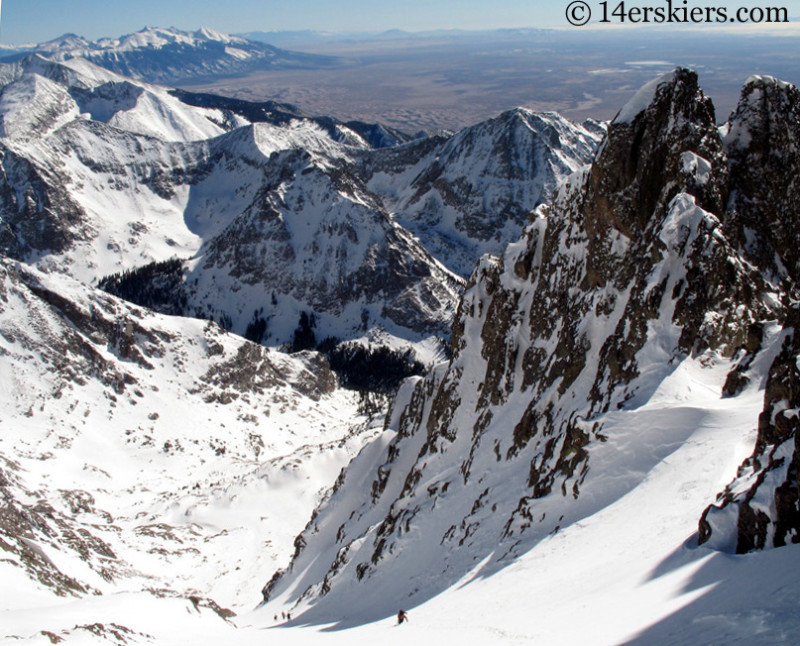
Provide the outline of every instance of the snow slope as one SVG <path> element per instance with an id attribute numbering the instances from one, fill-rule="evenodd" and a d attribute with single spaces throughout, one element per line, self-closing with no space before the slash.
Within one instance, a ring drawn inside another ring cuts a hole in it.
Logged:
<path id="1" fill-rule="evenodd" d="M 340 608 L 342 620 L 332 631 L 323 626 L 270 628 L 285 609 L 273 605 L 231 618 L 229 623 L 184 599 L 159 598 L 147 593 L 115 594 L 55 605 L 43 598 L 19 610 L 2 612 L 3 635 L 23 637 L 7 643 L 46 643 L 43 629 L 65 638 L 65 643 L 95 643 L 85 627 L 100 623 L 109 631 L 112 623 L 130 630 L 133 643 L 261 644 L 326 646 L 389 643 L 504 645 L 535 643 L 611 646 L 625 644 L 710 646 L 720 644 L 794 644 L 797 629 L 796 600 L 800 587 L 795 576 L 798 546 L 733 557 L 694 544 L 698 510 L 724 484 L 731 470 L 751 448 L 754 430 L 746 423 L 761 404 L 755 387 L 733 405 L 717 396 L 725 366 L 708 369 L 695 364 L 681 367 L 649 404 L 629 414 L 619 414 L 608 435 L 619 440 L 602 446 L 604 466 L 613 467 L 624 459 L 629 492 L 578 522 L 566 524 L 502 570 L 485 569 L 481 561 L 456 585 L 416 607 L 410 608 L 410 623 L 397 627 L 393 616 L 360 625 L 369 613 L 369 599 Z M 386 579 L 381 594 L 396 600 L 389 613 L 406 606 L 408 590 L 398 580 Z M 612 472 L 597 476 L 619 489 Z M 684 408 L 677 412 L 672 403 L 681 395 Z M 709 463 L 709 454 L 722 458 Z"/>
<path id="2" fill-rule="evenodd" d="M 210 323 L 157 315 L 91 289 L 63 275 L 46 275 L 20 264 L 3 259 L 0 292 L 5 306 L 0 317 L 2 424 L 0 455 L 5 501 L 2 524 L 5 553 L 0 596 L 14 608 L 24 607 L 30 597 L 152 589 L 175 595 L 199 595 L 233 607 L 251 607 L 259 595 L 247 579 L 258 572 L 265 577 L 278 559 L 287 557 L 293 538 L 325 489 L 372 431 L 360 413 L 357 395 L 340 389 L 325 362 L 315 355 L 285 355 L 251 344 Z M 30 576 L 23 597 L 14 593 L 24 572 Z"/>

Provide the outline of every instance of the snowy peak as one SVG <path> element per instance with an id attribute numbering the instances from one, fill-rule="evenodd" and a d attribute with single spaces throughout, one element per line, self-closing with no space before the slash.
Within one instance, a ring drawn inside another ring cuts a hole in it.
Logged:
<path id="1" fill-rule="evenodd" d="M 410 230 L 436 255 L 444 259 L 449 268 L 464 277 L 469 276 L 477 258 L 486 253 L 500 254 L 509 240 L 517 239 L 533 208 L 550 199 L 553 192 L 565 177 L 589 162 L 604 133 L 600 127 L 593 130 L 571 122 L 554 113 L 536 113 L 520 108 L 467 128 L 438 143 L 433 140 L 410 144 L 371 158 L 369 188 L 383 197 L 384 202 L 402 224 Z M 401 190 L 396 187 L 407 177 Z"/>
<path id="2" fill-rule="evenodd" d="M 145 27 L 139 31 L 116 38 L 103 38 L 92 42 L 72 34 L 68 34 L 38 46 L 37 50 L 47 53 L 58 60 L 76 57 L 89 57 L 98 53 L 127 52 L 144 49 L 161 49 L 169 46 L 180 45 L 191 47 L 202 47 L 214 43 L 226 45 L 248 45 L 251 41 L 205 28 L 192 32 L 171 28 Z"/>
<path id="3" fill-rule="evenodd" d="M 227 321 L 230 328 L 242 335 L 261 325 L 258 340 L 279 345 L 292 343 L 302 316 L 309 316 L 311 347 L 329 337 L 340 339 L 357 337 L 378 326 L 402 337 L 419 340 L 431 335 L 446 335 L 455 307 L 460 281 L 443 267 L 406 231 L 393 222 L 378 200 L 367 191 L 353 170 L 345 149 L 338 148 L 313 124 L 297 124 L 290 130 L 258 124 L 252 128 L 256 144 L 263 155 L 261 187 L 246 208 L 201 247 L 195 259 L 186 264 L 186 274 L 180 289 L 187 313 Z"/>
<path id="4" fill-rule="evenodd" d="M 146 27 L 138 32 L 123 36 L 118 39 L 103 39 L 97 42 L 96 49 L 111 49 L 122 52 L 145 48 L 159 49 L 168 45 L 181 44 L 196 47 L 209 42 L 221 43 L 227 45 L 232 44 L 245 45 L 249 42 L 245 39 L 231 36 L 206 28 L 202 28 L 193 32 L 182 31 L 174 28 L 165 29 L 161 28 Z"/>
<path id="5" fill-rule="evenodd" d="M 752 311 L 765 313 L 760 295 L 751 293 L 748 283 L 753 282 L 764 290 L 761 275 L 747 268 L 746 264 L 734 263 L 735 271 L 729 272 L 730 245 L 736 246 L 733 230 L 724 231 L 725 244 L 713 230 L 721 231 L 731 186 L 727 157 L 715 121 L 713 105 L 698 86 L 696 73 L 680 68 L 668 77 L 662 77 L 653 89 L 652 101 L 630 122 L 613 122 L 588 178 L 585 195 L 578 199 L 576 214 L 586 229 L 588 258 L 583 287 L 599 287 L 607 284 L 624 285 L 635 270 L 655 266 L 664 254 L 663 243 L 684 255 L 687 275 L 678 286 L 675 317 L 683 327 L 679 346 L 682 352 L 701 352 L 711 346 L 729 355 L 746 337 L 746 324 L 761 315 L 754 312 L 753 319 L 726 314 L 708 319 L 705 312 L 720 310 L 731 294 L 713 287 L 715 281 L 728 284 L 735 290 L 735 299 L 744 299 Z M 640 259 L 632 264 L 623 260 L 630 249 L 639 249 Z"/>
<path id="6" fill-rule="evenodd" d="M 640 88 L 634 95 L 622 108 L 614 118 L 612 123 L 631 123 L 643 113 L 653 102 L 657 94 L 660 89 L 671 84 L 675 79 L 675 72 L 671 72 L 663 75 L 652 80 Z"/>
<path id="7" fill-rule="evenodd" d="M 128 52 L 140 49 L 160 49 L 172 45 L 183 45 L 195 47 L 210 43 L 233 44 L 243 45 L 252 42 L 245 39 L 231 36 L 205 28 L 192 32 L 185 31 L 174 28 L 145 27 L 139 31 L 116 38 L 103 38 L 96 41 L 89 41 L 73 34 L 67 34 L 37 46 L 37 51 L 43 54 L 48 54 L 59 61 L 77 57 L 88 57 L 96 53 Z"/>
<path id="8" fill-rule="evenodd" d="M 79 113 L 78 108 L 63 85 L 57 83 L 37 74 L 26 74 L 17 82 L 4 88 L 0 94 L 0 136 L 4 138 L 23 140 L 35 137 L 42 137 L 77 118 Z"/>
<path id="9" fill-rule="evenodd" d="M 26 75 L 37 75 L 65 86 L 73 86 L 90 87 L 95 83 L 70 67 L 62 63 L 50 60 L 38 54 L 29 54 L 18 61 L 0 64 L 0 82 L 5 86 L 14 82 Z M 106 77 L 103 82 L 116 77 L 106 70 L 101 70 L 102 75 Z"/>
<path id="10" fill-rule="evenodd" d="M 167 89 L 120 76 L 83 59 L 55 62 L 33 54 L 18 62 L 0 65 L 0 80 L 4 83 L 0 97 L 0 109 L 5 127 L 5 139 L 21 141 L 43 139 L 71 121 L 90 120 L 107 123 L 117 129 L 172 141 L 189 141 L 213 137 L 248 122 L 224 110 L 188 105 L 172 95 Z"/>
<path id="11" fill-rule="evenodd" d="M 316 67 L 332 65 L 336 60 L 331 57 L 291 52 L 241 38 L 227 35 L 205 28 L 192 32 L 175 29 L 146 27 L 138 32 L 117 38 L 107 38 L 91 41 L 69 34 L 35 47 L 33 52 L 50 59 L 60 61 L 83 58 L 116 73 L 155 83 L 174 83 L 200 77 L 211 77 L 216 75 L 243 73 L 266 67 L 281 68 Z"/>
<path id="12" fill-rule="evenodd" d="M 37 49 L 44 53 L 81 49 L 88 48 L 90 43 L 84 38 L 72 33 L 68 33 L 49 41 L 37 45 Z"/>

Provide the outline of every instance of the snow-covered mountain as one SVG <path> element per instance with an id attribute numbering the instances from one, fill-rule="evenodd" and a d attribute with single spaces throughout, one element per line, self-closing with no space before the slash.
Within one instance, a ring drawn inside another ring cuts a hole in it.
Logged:
<path id="1" fill-rule="evenodd" d="M 800 214 L 792 191 L 763 191 L 766 186 L 794 187 L 797 124 L 798 90 L 773 79 L 754 78 L 744 87 L 741 105 L 725 128 L 717 129 L 713 105 L 698 87 L 696 73 L 680 69 L 645 86 L 616 116 L 591 168 L 575 174 L 501 257 L 485 257 L 474 271 L 454 324 L 452 359 L 401 389 L 385 431 L 351 463 L 298 539 L 292 563 L 265 586 L 266 610 L 289 608 L 297 624 L 336 624 L 341 627 L 373 621 L 425 602 L 458 584 L 476 586 L 545 552 L 557 535 L 610 531 L 608 550 L 619 582 L 635 557 L 650 575 L 713 556 L 715 548 L 737 549 L 798 541 L 798 446 L 795 336 L 797 287 L 791 267 L 796 248 L 791 225 Z M 749 639 L 780 637 L 788 601 L 780 597 L 765 615 L 775 617 L 776 630 L 742 627 Z M 703 509 L 732 477 L 755 443 L 757 448 L 723 496 L 724 509 L 703 514 L 699 537 L 714 547 L 698 547 L 698 523 Z M 731 563 L 726 583 L 746 598 L 749 583 Z M 637 626 L 623 605 L 612 614 L 633 632 Z M 756 229 L 748 205 L 763 207 Z M 758 199 L 761 191 L 770 193 L 768 205 Z"/>
<path id="2" fill-rule="evenodd" d="M 448 336 L 463 280 L 447 267 L 466 269 L 488 246 L 493 249 L 519 235 L 527 212 L 544 199 L 560 177 L 589 158 L 599 135 L 557 117 L 520 112 L 458 134 L 452 139 L 432 138 L 392 147 L 387 155 L 368 142 L 397 144 L 399 135 L 364 124 L 343 124 L 330 119 L 298 117 L 281 109 L 176 92 L 124 78 L 79 59 L 58 63 L 34 55 L 0 69 L 4 86 L 0 95 L 4 176 L 2 245 L 7 255 L 93 283 L 109 275 L 103 286 L 119 295 L 169 314 L 183 314 L 216 320 L 237 333 L 272 345 L 295 344 L 298 330 L 305 335 L 304 348 L 329 338 L 354 340 L 378 329 L 410 342 Z M 397 206 L 397 196 L 423 191 L 427 196 L 449 194 L 447 208 L 420 212 L 419 201 L 412 198 Z M 454 185 L 463 192 L 469 224 L 454 216 Z M 486 160 L 489 151 L 512 145 L 515 152 L 498 165 Z M 500 219 L 492 215 L 496 207 L 515 203 Z M 450 230 L 458 236 L 452 245 L 443 244 Z M 447 158 L 447 177 L 438 169 Z M 415 219 L 413 233 L 402 225 Z M 159 284 L 143 287 L 144 277 Z"/>
<path id="3" fill-rule="evenodd" d="M 389 148 L 369 156 L 369 188 L 381 196 L 398 221 L 420 239 L 425 247 L 459 275 L 469 276 L 478 258 L 487 253 L 500 254 L 509 241 L 517 239 L 534 208 L 547 200 L 565 177 L 589 162 L 604 133 L 604 126 L 590 120 L 579 126 L 555 113 L 540 114 L 519 108 L 458 132 L 437 145 L 425 141 L 413 146 Z"/>
<path id="4" fill-rule="evenodd" d="M 403 373 L 405 360 L 417 370 L 440 355 L 440 341 L 426 336 L 447 336 L 463 282 L 396 221 L 379 194 L 367 187 L 373 147 L 399 144 L 403 135 L 377 126 L 301 116 L 288 106 L 250 104 L 171 90 L 118 75 L 80 58 L 56 62 L 35 54 L 0 67 L 1 264 L 2 451 L 4 596 L 22 581 L 31 580 L 13 608 L 35 605 L 52 593 L 67 597 L 153 588 L 158 597 L 182 599 L 229 617 L 217 604 L 240 609 L 256 602 L 261 581 L 290 555 L 294 537 L 340 469 L 378 429 L 366 413 L 381 412 L 381 399 L 342 389 L 330 365 L 347 364 Z M 241 339 L 208 319 L 265 343 L 312 345 L 328 336 L 361 338 L 327 360 L 317 353 L 284 354 Z M 159 315 L 95 288 L 107 276 L 106 288 L 116 281 L 146 283 L 146 297 L 167 314 L 189 314 L 206 320 Z M 439 138 L 421 146 L 426 153 L 446 141 Z M 374 382 L 354 374 L 353 384 Z"/>
<path id="5" fill-rule="evenodd" d="M 0 67 L 0 548 L 0 639 L 15 643 L 264 643 L 266 626 L 289 625 L 267 635 L 274 644 L 385 642 L 387 623 L 400 607 L 413 610 L 403 641 L 505 644 L 530 640 L 565 644 L 792 643 L 797 631 L 798 442 L 797 413 L 797 148 L 800 101 L 796 88 L 764 76 L 748 80 L 738 109 L 721 129 L 692 72 L 681 69 L 642 88 L 607 128 L 516 110 L 450 136 L 406 141 L 386 129 L 294 114 L 290 107 L 187 94 L 123 77 L 81 59 L 59 62 L 33 56 Z M 436 359 L 429 374 L 404 381 L 383 427 L 385 396 L 342 389 L 342 380 L 378 389 Z M 271 346 L 312 347 L 327 351 L 285 353 Z M 450 360 L 442 363 L 441 341 L 452 332 Z M 462 274 L 486 251 L 465 286 Z M 734 555 L 775 545 L 771 553 Z M 377 365 L 384 382 L 369 381 Z"/>
<path id="6" fill-rule="evenodd" d="M 173 28 L 161 28 L 145 27 L 140 31 L 117 38 L 103 38 L 96 41 L 89 41 L 73 34 L 67 34 L 26 51 L 23 55 L 33 53 L 55 61 L 65 61 L 81 58 L 121 75 L 149 82 L 178 84 L 185 81 L 224 75 L 240 74 L 260 69 L 292 69 L 325 67 L 336 63 L 335 59 L 329 56 L 292 52 L 261 43 L 203 28 L 191 33 Z"/>
<path id="7" fill-rule="evenodd" d="M 285 125 L 249 124 L 241 117 L 218 109 L 191 106 L 178 100 L 163 88 L 132 83 L 85 62 L 52 63 L 34 56 L 3 70 L 9 81 L 0 96 L 5 168 L 4 248 L 7 254 L 92 282 L 106 275 L 177 256 L 192 257 L 206 244 L 211 250 L 201 253 L 207 269 L 235 241 L 237 228 L 243 231 L 270 210 L 270 200 L 281 202 L 294 172 L 308 184 L 295 189 L 297 212 L 290 220 L 296 228 L 294 239 L 276 232 L 279 249 L 253 249 L 275 261 L 273 267 L 263 266 L 261 277 L 248 276 L 253 264 L 265 264 L 238 248 L 241 264 L 220 261 L 241 285 L 259 282 L 257 294 L 247 293 L 224 310 L 232 294 L 225 287 L 224 302 L 207 303 L 211 297 L 205 293 L 192 308 L 208 307 L 210 315 L 236 317 L 237 330 L 243 333 L 260 301 L 269 301 L 273 292 L 294 290 L 286 278 L 307 266 L 306 275 L 297 277 L 298 285 L 313 274 L 316 280 L 345 280 L 322 272 L 306 258 L 294 259 L 286 243 L 304 245 L 309 227 L 329 226 L 326 220 L 347 218 L 335 209 L 352 209 L 350 237 L 362 234 L 360 252 L 357 242 L 347 242 L 352 261 L 342 269 L 352 275 L 360 264 L 391 253 L 389 237 L 395 237 L 401 263 L 408 265 L 412 283 L 427 279 L 414 265 L 420 257 L 434 269 L 430 293 L 444 288 L 449 312 L 433 321 L 443 331 L 454 310 L 456 283 L 410 237 L 389 221 L 384 210 L 357 194 L 344 198 L 339 195 L 333 167 L 348 162 L 350 150 L 369 147 L 355 132 L 336 127 L 337 138 L 314 122 L 298 119 Z M 293 313 L 289 334 L 297 324 L 299 313 Z M 203 277 L 212 284 L 217 278 L 208 271 Z M 310 175 L 315 166 L 332 170 Z M 361 309 L 353 314 L 361 326 Z M 312 299 L 304 306 L 311 309 L 317 304 Z"/>

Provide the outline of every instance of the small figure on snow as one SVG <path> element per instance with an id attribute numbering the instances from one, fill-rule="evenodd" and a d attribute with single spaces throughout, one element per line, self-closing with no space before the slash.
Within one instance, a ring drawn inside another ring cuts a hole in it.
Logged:
<path id="1" fill-rule="evenodd" d="M 398 618 L 398 625 L 408 621 L 408 616 L 406 612 L 406 611 L 402 609 L 398 611 L 397 620 Z"/>

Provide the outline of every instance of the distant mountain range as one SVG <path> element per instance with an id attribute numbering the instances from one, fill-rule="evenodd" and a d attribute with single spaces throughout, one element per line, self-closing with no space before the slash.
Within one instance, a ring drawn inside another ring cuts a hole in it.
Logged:
<path id="1" fill-rule="evenodd" d="M 33 53 L 52 60 L 64 61 L 76 58 L 83 58 L 112 71 L 132 78 L 158 83 L 177 83 L 226 75 L 244 74 L 259 69 L 286 69 L 319 68 L 337 64 L 335 57 L 287 51 L 264 43 L 224 34 L 204 28 L 193 32 L 171 29 L 147 27 L 137 32 L 117 38 L 103 38 L 92 42 L 72 33 L 18 52 L 4 59 L 8 61 Z"/>
<path id="2" fill-rule="evenodd" d="M 254 41 L 263 42 L 282 47 L 302 46 L 315 43 L 336 42 L 354 42 L 439 39 L 444 38 L 457 40 L 461 39 L 510 38 L 528 37 L 547 32 L 551 30 L 528 28 L 510 28 L 509 29 L 477 30 L 445 29 L 416 31 L 393 29 L 376 32 L 332 32 L 308 30 L 284 30 L 243 32 L 235 35 Z"/>

